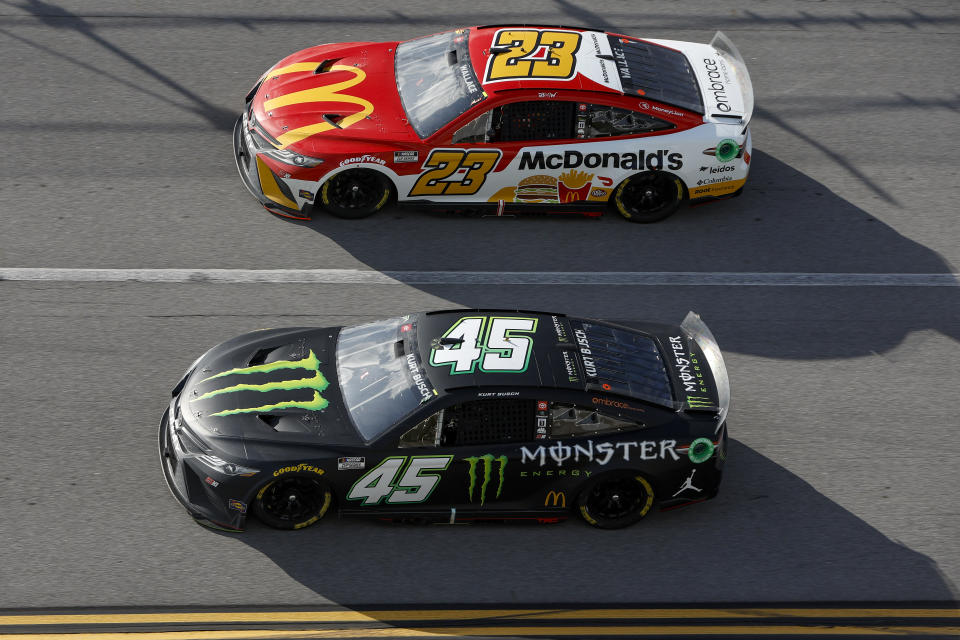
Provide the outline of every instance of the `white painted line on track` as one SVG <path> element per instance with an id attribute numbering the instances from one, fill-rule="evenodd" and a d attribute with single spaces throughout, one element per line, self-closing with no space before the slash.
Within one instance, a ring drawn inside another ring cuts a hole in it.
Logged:
<path id="1" fill-rule="evenodd" d="M 288 270 L 212 269 L 81 269 L 59 268 L 0 268 L 0 281 L 190 283 L 254 284 L 259 283 L 283 284 L 462 285 L 609 285 L 644 286 L 875 286 L 916 287 L 960 287 L 960 273 L 762 273 L 740 272 L 557 272 L 439 271 L 380 271 L 353 269 L 300 269 Z"/>

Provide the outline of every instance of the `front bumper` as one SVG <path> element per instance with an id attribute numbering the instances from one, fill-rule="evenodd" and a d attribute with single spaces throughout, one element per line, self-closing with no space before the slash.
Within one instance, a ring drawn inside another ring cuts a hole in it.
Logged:
<path id="1" fill-rule="evenodd" d="M 248 191 L 270 212 L 281 216 L 301 220 L 310 220 L 310 216 L 301 211 L 289 193 L 285 193 L 281 182 L 264 162 L 259 159 L 249 143 L 245 127 L 245 118 L 242 114 L 235 123 L 233 133 L 233 143 L 235 163 L 241 178 Z"/>
<path id="2" fill-rule="evenodd" d="M 199 524 L 215 529 L 236 532 L 243 531 L 245 526 L 247 503 L 243 500 L 226 497 L 230 489 L 226 481 L 213 479 L 199 468 L 199 464 L 184 455 L 173 441 L 176 436 L 171 429 L 170 416 L 175 407 L 175 399 L 164 413 L 160 423 L 158 438 L 159 454 L 164 477 L 172 494 L 177 500 Z M 208 477 L 218 484 L 215 488 L 206 482 Z"/>

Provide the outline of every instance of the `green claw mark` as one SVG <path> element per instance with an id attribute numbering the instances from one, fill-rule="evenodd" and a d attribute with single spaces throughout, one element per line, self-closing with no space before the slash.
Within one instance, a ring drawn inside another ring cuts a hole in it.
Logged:
<path id="1" fill-rule="evenodd" d="M 234 374 L 243 375 L 258 373 L 267 373 L 283 369 L 304 369 L 318 371 L 319 360 L 311 349 L 309 355 L 304 359 L 292 361 L 290 360 L 284 360 L 241 368 L 236 368 L 211 376 L 200 381 L 201 382 Z"/>
<path id="2" fill-rule="evenodd" d="M 496 494 L 496 497 L 499 498 L 501 493 L 504 482 L 504 470 L 507 463 L 507 457 L 502 455 L 496 459 L 500 462 L 499 471 L 499 483 Z"/>
<path id="3" fill-rule="evenodd" d="M 291 380 L 277 381 L 260 384 L 239 384 L 208 392 L 196 398 L 199 400 L 222 394 L 243 391 L 248 391 L 267 392 L 277 390 L 313 389 L 316 391 L 324 391 L 330 384 L 318 370 L 313 377 Z"/>
<path id="4" fill-rule="evenodd" d="M 709 408 L 713 406 L 713 404 L 709 397 L 703 396 L 687 396 L 687 400 L 688 404 L 691 408 Z"/>
<path id="5" fill-rule="evenodd" d="M 266 412 L 278 409 L 296 408 L 317 411 L 325 409 L 330 403 L 318 393 L 329 387 L 329 382 L 319 370 L 319 360 L 311 349 L 307 358 L 299 360 L 285 360 L 242 368 L 236 368 L 205 378 L 202 382 L 230 375 L 244 375 L 256 373 L 265 373 L 285 369 L 306 369 L 314 372 L 314 376 L 300 379 L 276 381 L 259 384 L 241 383 L 208 392 L 195 399 L 200 400 L 223 394 L 244 391 L 266 392 L 284 390 L 312 389 L 314 393 L 310 400 L 291 400 L 256 407 L 224 410 L 210 415 L 215 416 L 224 416 L 237 414 Z"/>
<path id="6" fill-rule="evenodd" d="M 246 413 L 263 413 L 278 409 L 295 408 L 299 408 L 314 411 L 319 411 L 325 409 L 329 403 L 326 399 L 322 398 L 318 392 L 314 391 L 314 395 L 311 401 L 285 401 L 273 404 L 256 407 L 248 408 L 225 410 L 210 415 L 215 416 L 222 416 Z"/>
<path id="7" fill-rule="evenodd" d="M 486 454 L 479 457 L 469 457 L 462 459 L 469 464 L 468 473 L 469 477 L 468 496 L 471 502 L 473 501 L 473 496 L 477 478 L 477 463 L 482 460 L 483 462 L 484 476 L 480 489 L 480 495 L 481 505 L 485 504 L 486 492 L 492 473 L 492 464 L 494 461 L 499 462 L 499 482 L 496 493 L 496 497 L 499 498 L 501 494 L 504 482 L 504 470 L 508 460 L 506 456 L 502 455 L 495 458 L 492 454 Z"/>
<path id="8" fill-rule="evenodd" d="M 481 488 L 481 505 L 485 504 L 485 496 L 491 473 L 492 463 L 494 456 L 490 454 L 486 454 L 481 457 L 484 463 L 484 479 Z"/>
<path id="9" fill-rule="evenodd" d="M 469 463 L 469 479 L 468 496 L 470 501 L 473 502 L 473 494 L 476 478 L 475 472 L 476 468 L 476 464 L 479 458 L 475 457 L 469 457 L 463 459 Z"/>

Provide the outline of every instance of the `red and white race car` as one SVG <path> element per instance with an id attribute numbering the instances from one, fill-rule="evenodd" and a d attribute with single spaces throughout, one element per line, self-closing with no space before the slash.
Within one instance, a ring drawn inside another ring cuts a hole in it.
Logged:
<path id="1" fill-rule="evenodd" d="M 580 28 L 500 25 L 458 29 L 404 42 L 326 44 L 303 50 L 282 60 L 261 76 L 246 97 L 246 108 L 233 130 L 237 167 L 247 187 L 267 210 L 282 216 L 308 220 L 315 204 L 340 217 L 358 218 L 373 214 L 390 201 L 457 208 L 491 208 L 500 213 L 519 209 L 601 211 L 609 204 L 630 221 L 652 222 L 669 216 L 683 202 L 738 195 L 749 172 L 751 142 L 748 128 L 754 97 L 745 63 L 731 42 L 719 32 L 709 44 L 636 38 Z"/>

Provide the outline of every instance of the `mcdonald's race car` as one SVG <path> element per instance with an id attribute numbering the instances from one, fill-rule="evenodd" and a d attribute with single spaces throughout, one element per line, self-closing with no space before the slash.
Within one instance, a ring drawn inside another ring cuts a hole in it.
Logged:
<path id="1" fill-rule="evenodd" d="M 243 335 L 216 346 L 198 358 L 175 387 L 159 428 L 159 449 L 164 476 L 174 496 L 200 524 L 240 532 L 251 510 L 264 524 L 283 529 L 305 528 L 331 513 L 456 524 L 478 520 L 527 519 L 552 522 L 577 514 L 594 527 L 617 528 L 639 521 L 655 506 L 670 507 L 710 499 L 717 494 L 725 458 L 729 384 L 721 355 L 713 336 L 697 315 L 690 313 L 680 326 L 644 324 L 637 330 L 604 322 L 544 313 L 460 310 L 422 313 L 350 327 L 270 329 Z"/>
<path id="2" fill-rule="evenodd" d="M 581 28 L 501 25 L 458 29 L 403 42 L 356 42 L 318 45 L 288 56 L 263 74 L 246 96 L 246 106 L 234 129 L 235 160 L 244 184 L 269 212 L 292 218 L 309 220 L 316 204 L 339 218 L 360 218 L 373 214 L 391 201 L 450 209 L 537 210 L 598 212 L 610 206 L 631 222 L 654 222 L 672 214 L 683 200 L 695 202 L 738 195 L 749 173 L 751 142 L 748 126 L 753 110 L 753 91 L 746 65 L 734 45 L 719 32 L 709 44 L 645 39 Z"/>

